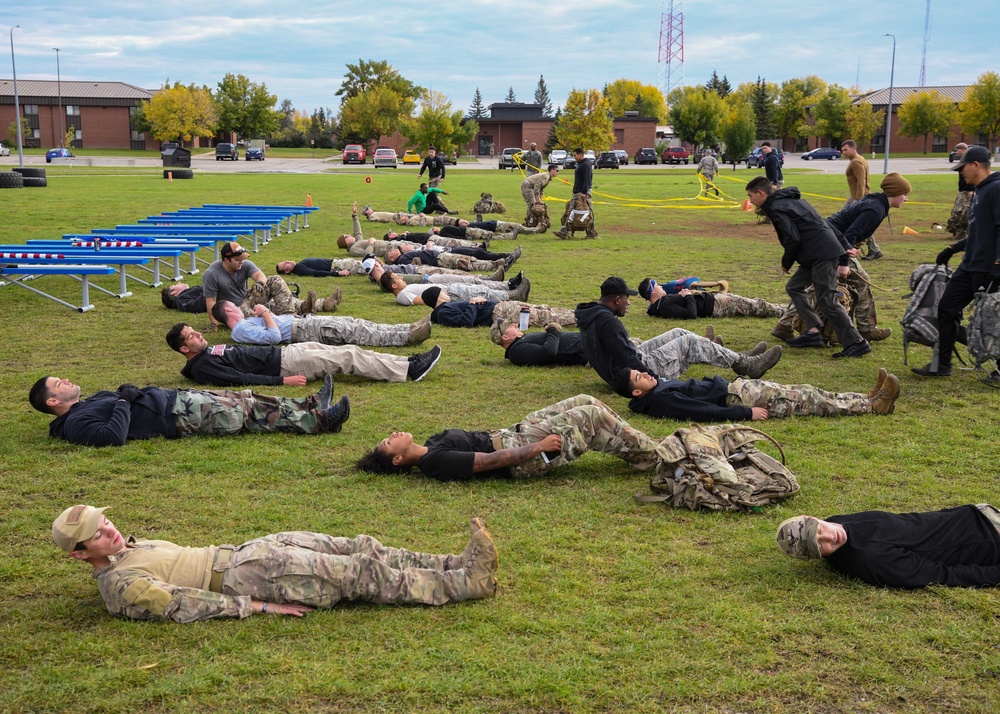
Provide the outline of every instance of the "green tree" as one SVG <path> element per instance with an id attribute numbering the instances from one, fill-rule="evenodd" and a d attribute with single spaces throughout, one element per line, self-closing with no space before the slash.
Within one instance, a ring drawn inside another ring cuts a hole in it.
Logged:
<path id="1" fill-rule="evenodd" d="M 815 120 L 813 131 L 816 136 L 825 137 L 831 142 L 831 146 L 836 145 L 848 134 L 848 128 L 846 119 L 848 110 L 852 103 L 850 96 L 845 88 L 835 84 L 829 86 L 825 92 L 811 110 L 812 115 Z"/>
<path id="2" fill-rule="evenodd" d="M 859 148 L 870 143 L 875 135 L 885 123 L 885 110 L 880 110 L 876 112 L 871 104 L 858 102 L 854 104 L 847 110 L 846 121 L 849 135 L 857 144 Z"/>
<path id="3" fill-rule="evenodd" d="M 756 139 L 762 140 L 773 137 L 774 129 L 775 100 L 777 95 L 777 86 L 773 83 L 768 83 L 759 76 L 750 91 L 750 103 L 754 113 L 756 128 Z"/>
<path id="4" fill-rule="evenodd" d="M 732 91 L 731 85 L 725 75 L 720 81 L 716 71 L 713 70 L 711 78 L 705 85 L 707 89 L 716 93 L 721 97 L 724 98 Z"/>
<path id="5" fill-rule="evenodd" d="M 954 104 L 934 90 L 909 95 L 898 108 L 899 132 L 902 136 L 913 138 L 923 137 L 923 153 L 927 154 L 927 142 L 928 134 L 937 135 L 947 135 L 953 122 L 954 114 Z"/>
<path id="6" fill-rule="evenodd" d="M 539 81 L 534 94 L 534 102 L 542 106 L 542 117 L 551 117 L 553 109 L 549 94 L 544 80 L 544 76 L 540 75 Z"/>
<path id="7" fill-rule="evenodd" d="M 479 88 L 477 85 L 475 92 L 473 102 L 469 112 L 469 117 L 476 120 L 487 118 L 487 111 L 483 104 L 482 96 Z"/>
<path id="8" fill-rule="evenodd" d="M 967 88 L 965 101 L 961 104 L 960 117 L 960 123 L 964 131 L 975 134 L 987 134 L 991 150 L 995 147 L 1000 129 L 1000 75 L 994 72 L 987 72 L 979 76 L 975 84 Z"/>
<path id="9" fill-rule="evenodd" d="M 376 86 L 360 94 L 349 98 L 342 105 L 340 115 L 341 128 L 343 132 L 352 133 L 363 138 L 363 143 L 367 144 L 393 132 L 401 122 L 412 114 L 414 107 L 413 99 L 403 96 L 387 86 Z"/>
<path id="10" fill-rule="evenodd" d="M 826 90 L 826 82 L 812 74 L 802 78 L 789 79 L 782 83 L 778 96 L 778 100 L 773 117 L 773 124 L 775 131 L 779 137 L 799 137 L 806 136 L 811 130 L 808 120 L 809 107 L 817 102 L 820 95 Z"/>
<path id="11" fill-rule="evenodd" d="M 516 102 L 516 97 L 512 86 L 510 86 L 506 97 L 504 102 L 511 103 Z"/>
<path id="12" fill-rule="evenodd" d="M 406 140 L 407 146 L 421 150 L 432 144 L 441 154 L 449 154 L 455 150 L 465 150 L 479 131 L 479 124 L 471 118 L 463 123 L 463 111 L 454 109 L 444 94 L 430 90 L 424 90 L 420 103 L 420 111 L 416 116 L 402 121 L 399 126 L 399 132 Z"/>
<path id="13" fill-rule="evenodd" d="M 359 60 L 357 64 L 347 64 L 347 71 L 344 76 L 344 80 L 336 95 L 342 97 L 341 104 L 376 87 L 385 87 L 396 93 L 403 98 L 407 98 L 413 101 L 419 99 L 422 88 L 406 79 L 395 70 L 385 61 Z"/>
<path id="14" fill-rule="evenodd" d="M 548 133 L 544 148 L 546 155 L 550 154 L 554 149 L 559 148 L 558 141 L 558 127 L 562 114 L 561 108 L 556 110 L 554 120 Z"/>
<path id="15" fill-rule="evenodd" d="M 558 144 L 570 148 L 580 147 L 598 152 L 606 150 L 614 141 L 613 123 L 608 103 L 597 89 L 582 90 L 572 89 L 568 96 L 556 130 Z"/>
<path id="16" fill-rule="evenodd" d="M 332 111 L 328 108 L 325 109 L 321 107 L 315 110 L 310 118 L 308 130 L 306 134 L 311 146 L 327 149 L 334 148 L 333 136 L 335 132 L 335 128 L 332 118 Z"/>
<path id="17" fill-rule="evenodd" d="M 660 89 L 652 85 L 645 85 L 636 80 L 631 80 L 622 78 L 614 81 L 604 87 L 602 93 L 608 102 L 613 116 L 622 117 L 626 111 L 638 111 L 641 117 L 653 117 L 659 122 L 665 121 L 667 116 L 667 107 Z"/>
<path id="18" fill-rule="evenodd" d="M 244 75 L 227 73 L 219 84 L 215 96 L 218 107 L 218 129 L 226 133 L 234 132 L 241 138 L 259 138 L 270 134 L 279 127 L 283 114 L 274 109 L 278 96 L 269 93 L 265 84 L 252 82 Z"/>
<path id="19" fill-rule="evenodd" d="M 755 110 L 751 103 L 736 95 L 730 94 L 726 99 L 723 119 L 719 128 L 720 137 L 725 147 L 726 154 L 735 169 L 736 163 L 749 154 L 753 146 L 755 138 L 759 135 L 756 125 Z"/>
<path id="20" fill-rule="evenodd" d="M 216 132 L 218 118 L 216 104 L 207 87 L 185 86 L 177 82 L 171 87 L 165 86 L 154 94 L 152 98 L 141 105 L 141 118 L 144 126 L 153 138 L 161 141 L 178 140 L 182 143 L 191 141 L 195 137 L 212 137 Z"/>
<path id="21" fill-rule="evenodd" d="M 712 144 L 717 141 L 720 123 L 723 115 L 724 101 L 719 94 L 704 87 L 689 87 L 674 89 L 667 97 L 670 108 L 669 116 L 675 135 L 683 141 L 693 144 L 695 148 Z"/>
<path id="22" fill-rule="evenodd" d="M 7 131 L 7 135 L 9 146 L 16 148 L 17 146 L 17 120 L 10 122 Z M 31 129 L 29 120 L 22 115 L 21 122 L 21 131 L 22 141 L 27 137 L 31 136 Z"/>

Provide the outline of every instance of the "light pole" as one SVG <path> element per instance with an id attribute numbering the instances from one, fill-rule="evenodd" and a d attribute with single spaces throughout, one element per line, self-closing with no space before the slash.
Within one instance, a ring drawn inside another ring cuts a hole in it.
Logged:
<path id="1" fill-rule="evenodd" d="M 17 86 L 15 60 L 14 59 L 13 29 L 20 29 L 19 24 L 10 29 L 10 37 L 12 64 L 15 106 L 15 116 L 17 136 L 19 163 L 19 167 L 23 169 L 23 145 L 21 125 L 21 120 L 19 108 L 19 99 Z"/>
<path id="2" fill-rule="evenodd" d="M 61 103 L 61 79 L 59 57 L 60 48 L 51 48 L 56 52 L 57 64 L 57 84 L 60 127 L 60 135 L 59 144 L 60 148 L 64 148 L 65 135 L 64 122 L 64 116 Z"/>
<path id="3" fill-rule="evenodd" d="M 883 173 L 888 174 L 891 123 L 892 101 L 894 73 L 894 63 L 896 43 L 896 39 L 894 35 L 886 32 L 884 36 L 892 37 L 893 44 L 889 92 L 886 125 L 886 139 L 884 163 Z"/>

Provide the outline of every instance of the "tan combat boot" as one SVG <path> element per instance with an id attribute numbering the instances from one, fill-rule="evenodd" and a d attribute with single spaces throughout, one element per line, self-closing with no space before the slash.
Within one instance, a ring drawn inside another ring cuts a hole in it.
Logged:
<path id="1" fill-rule="evenodd" d="M 410 331 L 407 343 L 409 345 L 421 343 L 430 337 L 432 328 L 431 321 L 431 316 L 428 314 L 419 320 L 410 324 Z"/>
<path id="2" fill-rule="evenodd" d="M 868 399 L 873 399 L 881 389 L 885 380 L 888 375 L 888 371 L 884 368 L 879 368 L 877 376 L 877 380 L 873 388 L 867 395 Z"/>
<path id="3" fill-rule="evenodd" d="M 892 374 L 888 374 L 885 379 L 880 390 L 871 400 L 871 409 L 874 414 L 883 415 L 888 415 L 894 413 L 894 404 L 900 393 L 900 386 L 897 377 Z"/>
<path id="4" fill-rule="evenodd" d="M 337 308 L 342 300 L 342 292 L 340 288 L 336 288 L 330 296 L 318 300 L 314 308 L 314 312 L 335 312 Z"/>
<path id="5" fill-rule="evenodd" d="M 314 312 L 314 308 L 316 300 L 316 294 L 315 290 L 309 290 L 305 299 L 300 302 L 297 311 L 299 315 L 306 315 Z"/>
<path id="6" fill-rule="evenodd" d="M 864 339 L 870 342 L 879 341 L 886 339 L 892 334 L 892 329 L 888 328 L 876 327 L 869 331 L 863 332 L 860 333 Z"/>

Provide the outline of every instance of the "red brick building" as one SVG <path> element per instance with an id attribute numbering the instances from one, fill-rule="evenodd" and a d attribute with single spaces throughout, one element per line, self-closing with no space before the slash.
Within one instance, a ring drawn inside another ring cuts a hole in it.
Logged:
<path id="1" fill-rule="evenodd" d="M 30 148 L 57 147 L 61 145 L 60 135 L 73 127 L 75 138 L 70 145 L 74 148 L 99 148 L 132 149 L 159 151 L 160 141 L 146 141 L 145 135 L 136 131 L 132 118 L 137 106 L 154 96 L 152 91 L 119 82 L 100 82 L 19 80 L 17 88 L 21 116 L 28 121 L 29 131 L 23 138 L 24 146 Z M 0 79 L 0 125 L 5 141 L 7 127 L 15 122 L 14 93 L 13 79 Z M 60 104 L 63 112 L 60 123 Z"/>

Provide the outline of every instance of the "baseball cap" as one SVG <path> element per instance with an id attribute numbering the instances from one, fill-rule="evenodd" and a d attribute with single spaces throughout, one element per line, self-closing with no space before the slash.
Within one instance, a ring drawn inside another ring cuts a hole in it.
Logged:
<path id="1" fill-rule="evenodd" d="M 63 511 L 53 523 L 52 528 L 52 535 L 57 545 L 66 552 L 73 552 L 79 542 L 88 540 L 96 534 L 100 521 L 100 516 L 108 507 L 97 508 L 89 505 L 76 505 Z"/>
<path id="2" fill-rule="evenodd" d="M 629 289 L 625 281 L 621 277 L 612 276 L 605 280 L 601 286 L 601 296 L 604 297 L 610 296 L 629 295 L 633 296 L 638 295 L 637 291 Z"/>
<path id="3" fill-rule="evenodd" d="M 242 245 L 237 242 L 233 241 L 223 245 L 220 251 L 220 257 L 224 259 L 245 254 L 248 252 Z"/>
<path id="4" fill-rule="evenodd" d="M 779 525 L 776 536 L 776 540 L 779 547 L 786 555 L 801 559 L 815 559 L 821 557 L 817 536 L 819 522 L 817 518 L 809 516 L 797 516 L 784 521 Z"/>
<path id="5" fill-rule="evenodd" d="M 367 256 L 362 260 L 362 269 L 365 274 L 370 274 L 374 267 L 376 263 L 375 257 Z"/>
<path id="6" fill-rule="evenodd" d="M 531 142 L 530 144 L 530 148 L 534 148 L 537 146 L 536 142 Z"/>
<path id="7" fill-rule="evenodd" d="M 965 165 L 972 162 L 977 162 L 989 166 L 991 158 L 989 150 L 981 146 L 973 146 L 968 148 L 957 164 L 951 168 L 955 172 Z"/>
<path id="8" fill-rule="evenodd" d="M 512 320 L 501 318 L 497 318 L 491 326 L 490 331 L 490 338 L 493 343 L 497 345 L 501 345 L 501 339 L 507 328 L 514 324 Z"/>

